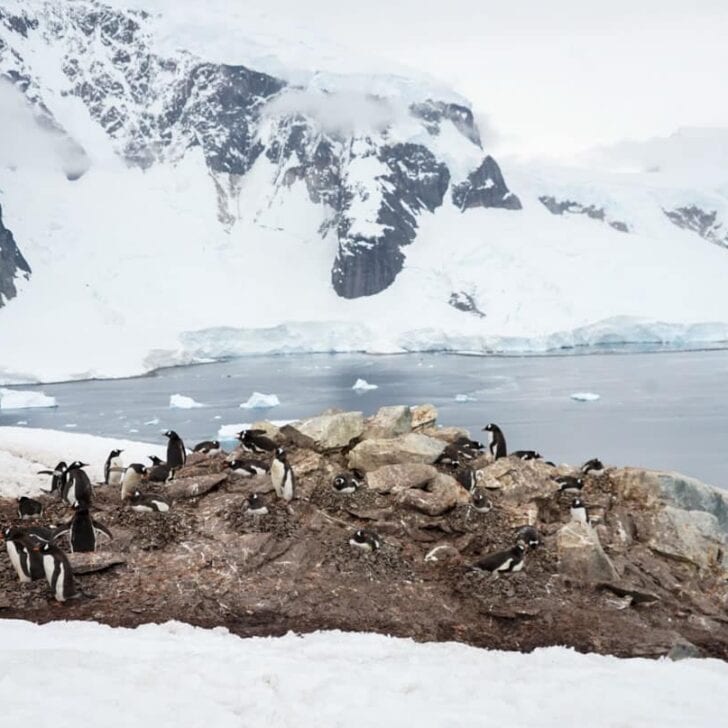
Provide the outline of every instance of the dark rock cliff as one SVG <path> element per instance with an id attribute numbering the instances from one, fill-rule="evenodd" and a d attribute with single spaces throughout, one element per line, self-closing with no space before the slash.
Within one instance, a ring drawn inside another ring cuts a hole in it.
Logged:
<path id="1" fill-rule="evenodd" d="M 19 274 L 29 278 L 31 270 L 27 262 L 17 247 L 12 232 L 3 225 L 2 206 L 0 206 L 0 308 L 8 300 L 14 298 L 17 293 L 15 282 Z"/>

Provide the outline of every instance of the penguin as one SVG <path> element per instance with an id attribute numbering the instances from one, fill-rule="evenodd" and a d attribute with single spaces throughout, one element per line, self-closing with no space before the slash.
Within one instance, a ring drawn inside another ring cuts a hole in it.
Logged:
<path id="1" fill-rule="evenodd" d="M 148 456 L 152 463 L 152 467 L 147 469 L 147 479 L 152 482 L 166 482 L 170 474 L 170 470 L 167 464 L 158 457 L 156 456 Z"/>
<path id="2" fill-rule="evenodd" d="M 477 485 L 478 478 L 477 473 L 473 468 L 465 467 L 458 470 L 455 476 L 458 483 L 464 487 L 468 492 L 473 493 Z"/>
<path id="3" fill-rule="evenodd" d="M 186 460 L 186 450 L 183 441 L 176 432 L 169 430 L 164 433 L 168 440 L 166 461 L 170 470 L 173 471 L 185 465 Z"/>
<path id="4" fill-rule="evenodd" d="M 33 550 L 41 543 L 23 529 L 15 527 L 5 528 L 2 533 L 10 561 L 16 572 L 21 583 L 29 583 L 34 580 L 43 578 L 44 574 L 42 560 L 38 552 Z"/>
<path id="5" fill-rule="evenodd" d="M 83 469 L 87 464 L 79 461 L 75 461 L 68 466 L 65 475 L 66 480 L 63 490 L 63 499 L 71 506 L 81 505 L 86 507 L 90 506 L 92 495 L 92 486 L 89 477 Z"/>
<path id="6" fill-rule="evenodd" d="M 365 529 L 359 529 L 353 534 L 349 540 L 349 544 L 354 547 L 370 553 L 379 550 L 382 544 L 380 537 L 373 531 Z"/>
<path id="7" fill-rule="evenodd" d="M 43 512 L 43 506 L 39 501 L 23 496 L 18 499 L 18 517 L 22 519 L 37 518 L 41 517 Z"/>
<path id="8" fill-rule="evenodd" d="M 52 542 L 55 538 L 55 530 L 54 528 L 38 526 L 33 526 L 29 527 L 24 527 L 24 531 L 35 540 L 39 542 Z"/>
<path id="9" fill-rule="evenodd" d="M 51 488 L 50 493 L 58 492 L 62 498 L 63 489 L 65 485 L 67 465 L 64 461 L 60 461 L 56 466 L 54 470 L 42 470 L 37 472 L 40 474 L 51 475 Z"/>
<path id="10" fill-rule="evenodd" d="M 511 453 L 511 456 L 516 457 L 521 460 L 525 461 L 537 459 L 542 459 L 541 454 L 536 451 L 532 450 L 518 450 Z"/>
<path id="11" fill-rule="evenodd" d="M 479 456 L 484 446 L 480 443 L 462 435 L 447 446 L 443 452 L 435 462 L 440 464 L 451 465 L 456 468 L 462 460 L 471 460 Z"/>
<path id="12" fill-rule="evenodd" d="M 261 496 L 256 493 L 251 493 L 246 500 L 246 513 L 254 516 L 267 515 L 269 512 Z"/>
<path id="13" fill-rule="evenodd" d="M 516 540 L 524 542 L 531 549 L 535 548 L 541 544 L 541 540 L 537 529 L 531 525 L 526 525 L 517 529 L 516 534 Z"/>
<path id="14" fill-rule="evenodd" d="M 587 508 L 579 497 L 575 497 L 572 501 L 570 509 L 571 520 L 583 523 L 588 524 L 589 520 Z"/>
<path id="15" fill-rule="evenodd" d="M 146 474 L 147 470 L 144 465 L 137 463 L 132 463 L 126 468 L 121 486 L 121 500 L 124 501 L 132 497 L 142 480 L 142 476 Z"/>
<path id="16" fill-rule="evenodd" d="M 170 510 L 170 504 L 164 497 L 156 495 L 146 495 L 137 490 L 132 494 L 130 502 L 132 510 L 136 512 L 147 513 L 156 512 L 165 513 Z"/>
<path id="17" fill-rule="evenodd" d="M 255 453 L 267 453 L 275 451 L 277 447 L 275 442 L 265 435 L 265 430 L 257 429 L 250 429 L 246 430 L 241 430 L 236 436 L 244 450 Z"/>
<path id="18" fill-rule="evenodd" d="M 488 451 L 495 461 L 496 460 L 507 456 L 507 449 L 505 436 L 500 428 L 496 424 L 490 423 L 483 428 L 483 431 L 488 432 Z"/>
<path id="19" fill-rule="evenodd" d="M 204 454 L 211 455 L 216 454 L 220 452 L 220 443 L 216 440 L 211 441 L 204 441 L 197 444 L 193 447 L 193 452 L 200 452 Z"/>
<path id="20" fill-rule="evenodd" d="M 603 464 L 600 460 L 596 458 L 592 458 L 583 464 L 581 468 L 581 473 L 585 475 L 591 474 L 596 475 L 600 475 L 604 472 L 605 468 Z"/>
<path id="21" fill-rule="evenodd" d="M 296 485 L 294 472 L 287 460 L 286 453 L 283 448 L 277 448 L 274 456 L 271 462 L 270 471 L 271 480 L 278 497 L 290 502 L 295 496 L 295 489 Z"/>
<path id="22" fill-rule="evenodd" d="M 454 445 L 449 443 L 435 461 L 435 464 L 448 465 L 454 467 L 458 467 L 460 463 L 460 453 Z"/>
<path id="23" fill-rule="evenodd" d="M 490 554 L 480 559 L 469 567 L 469 569 L 497 573 L 497 572 L 510 573 L 519 571 L 523 568 L 526 548 L 526 544 L 519 540 L 512 548 Z"/>
<path id="24" fill-rule="evenodd" d="M 113 539 L 112 533 L 102 524 L 92 518 L 87 507 L 78 507 L 73 519 L 67 525 L 56 530 L 54 538 L 67 534 L 69 538 L 71 553 L 82 552 L 96 552 L 99 535 L 104 535 L 110 539 Z"/>
<path id="25" fill-rule="evenodd" d="M 45 576 L 56 600 L 62 603 L 70 599 L 81 597 L 81 592 L 77 590 L 71 566 L 65 553 L 57 546 L 51 543 L 46 543 L 35 547 L 41 555 Z"/>
<path id="26" fill-rule="evenodd" d="M 574 490 L 581 491 L 583 487 L 584 483 L 582 479 L 571 476 L 559 476 L 554 479 L 559 485 L 558 492 L 572 491 Z"/>
<path id="27" fill-rule="evenodd" d="M 342 472 L 335 476 L 332 482 L 332 486 L 334 491 L 339 494 L 352 494 L 362 485 L 365 475 L 358 470 L 353 470 L 350 472 Z"/>
<path id="28" fill-rule="evenodd" d="M 477 511 L 483 513 L 489 512 L 492 508 L 492 502 L 487 497 L 484 491 L 480 488 L 476 488 L 472 491 L 471 500 L 472 507 Z"/>
<path id="29" fill-rule="evenodd" d="M 119 449 L 112 449 L 108 456 L 104 466 L 104 484 L 109 485 L 116 486 L 120 485 L 123 476 L 124 468 L 122 460 L 120 456 L 123 450 Z"/>
<path id="30" fill-rule="evenodd" d="M 225 467 L 230 469 L 234 473 L 243 477 L 249 477 L 267 473 L 269 470 L 269 466 L 264 461 L 258 460 L 246 460 L 234 459 L 225 463 Z"/>

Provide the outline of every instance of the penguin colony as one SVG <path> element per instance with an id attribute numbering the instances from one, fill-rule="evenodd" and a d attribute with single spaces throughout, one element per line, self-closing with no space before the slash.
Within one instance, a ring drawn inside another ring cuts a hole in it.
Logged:
<path id="1" fill-rule="evenodd" d="M 45 578 L 56 601 L 61 603 L 87 595 L 77 586 L 67 554 L 95 552 L 102 542 L 113 539 L 112 532 L 92 516 L 94 487 L 118 487 L 121 502 L 137 513 L 168 513 L 172 506 L 171 500 L 162 495 L 142 492 L 145 482 L 169 483 L 187 460 L 187 450 L 181 437 L 173 430 L 164 433 L 168 440 L 166 461 L 150 455 L 151 466 L 140 463 L 123 464 L 122 449 L 111 450 L 103 468 L 103 483 L 93 485 L 84 469 L 89 465 L 81 461 L 59 462 L 54 469 L 38 472 L 51 476 L 50 491 L 71 509 L 72 516 L 68 522 L 59 526 L 6 527 L 2 532 L 8 557 L 21 584 Z M 276 497 L 288 506 L 297 496 L 296 475 L 284 449 L 280 447 L 261 430 L 249 429 L 236 434 L 240 446 L 225 459 L 225 468 L 242 478 L 268 474 Z M 453 473 L 456 480 L 470 495 L 470 509 L 486 515 L 494 508 L 481 483 L 483 473 L 467 464 L 487 451 L 491 462 L 508 456 L 505 433 L 492 422 L 483 428 L 487 435 L 487 446 L 463 436 L 449 444 L 436 462 Z M 535 525 L 527 524 L 516 529 L 512 545 L 481 556 L 465 568 L 469 572 L 487 572 L 496 576 L 524 570 L 527 552 L 543 544 Z M 562 475 L 553 477 L 555 495 L 566 493 L 575 494 L 570 507 L 571 520 L 591 525 L 587 507 L 581 498 L 585 475 L 604 473 L 604 464 L 592 458 L 582 466 L 578 476 Z M 383 539 L 372 529 L 358 529 L 349 536 L 348 543 L 353 550 L 369 556 L 382 549 Z M 358 470 L 339 472 L 330 483 L 335 495 L 353 495 L 366 483 L 366 474 Z M 37 501 L 23 496 L 18 501 L 18 518 L 22 521 L 43 519 L 43 505 Z M 265 518 L 270 512 L 262 494 L 250 493 L 243 506 L 246 515 L 254 519 Z M 219 441 L 211 440 L 196 444 L 191 451 L 210 457 L 222 452 Z M 526 460 L 543 459 L 534 449 L 511 452 L 511 457 Z"/>

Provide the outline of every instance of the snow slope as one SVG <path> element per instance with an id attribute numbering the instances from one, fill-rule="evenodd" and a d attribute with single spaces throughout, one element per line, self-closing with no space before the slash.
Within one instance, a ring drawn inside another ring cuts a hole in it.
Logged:
<path id="1" fill-rule="evenodd" d="M 481 650 L 454 643 L 421 643 L 375 635 L 321 631 L 304 636 L 240 639 L 223 629 L 205 630 L 173 622 L 130 630 L 77 622 L 56 622 L 41 626 L 22 621 L 0 620 L 0 636 L 6 669 L 0 684 L 0 701 L 7 724 L 60 728 L 76 726 L 79 719 L 106 728 L 134 725 L 175 726 L 331 728 L 363 724 L 389 728 L 407 723 L 438 728 L 497 725 L 519 728 L 536 725 L 546 728 L 586 722 L 595 727 L 719 726 L 728 710 L 728 698 L 723 687 L 728 677 L 728 665 L 715 660 L 655 661 L 583 655 L 563 648 L 540 649 L 528 654 Z"/>

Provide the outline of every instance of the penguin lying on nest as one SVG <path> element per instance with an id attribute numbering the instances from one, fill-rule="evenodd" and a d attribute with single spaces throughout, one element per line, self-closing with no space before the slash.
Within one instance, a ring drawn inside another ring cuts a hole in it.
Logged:
<path id="1" fill-rule="evenodd" d="M 165 498 L 158 495 L 148 495 L 136 490 L 132 495 L 130 499 L 130 506 L 135 512 L 146 513 L 154 513 L 152 512 L 167 513 L 170 509 L 170 502 Z"/>
<path id="2" fill-rule="evenodd" d="M 359 529 L 349 538 L 349 544 L 353 547 L 369 553 L 379 550 L 382 544 L 380 537 L 374 531 L 366 529 Z"/>
<path id="3" fill-rule="evenodd" d="M 343 472 L 338 474 L 333 478 L 332 485 L 334 491 L 339 494 L 352 494 L 361 487 L 365 478 L 365 474 L 355 468 L 349 472 Z"/>
<path id="4" fill-rule="evenodd" d="M 492 553 L 483 557 L 468 567 L 470 570 L 490 572 L 495 574 L 500 573 L 511 573 L 520 571 L 523 567 L 525 562 L 525 554 L 527 547 L 525 543 L 519 540 L 514 546 L 508 549 Z"/>

